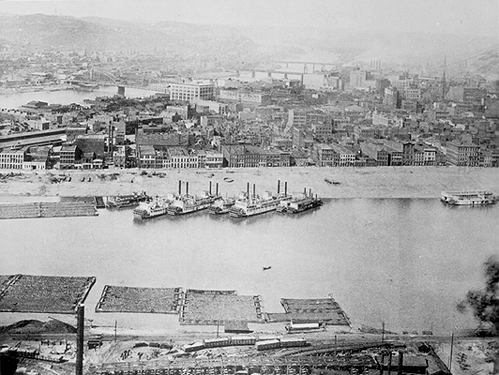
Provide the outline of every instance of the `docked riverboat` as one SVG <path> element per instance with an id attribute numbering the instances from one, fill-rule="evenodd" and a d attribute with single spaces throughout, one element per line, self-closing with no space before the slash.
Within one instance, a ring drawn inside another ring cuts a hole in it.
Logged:
<path id="1" fill-rule="evenodd" d="M 209 207 L 209 213 L 211 214 L 220 215 L 229 213 L 230 208 L 235 204 L 235 199 L 226 197 L 227 198 L 221 197 L 215 200 Z"/>
<path id="2" fill-rule="evenodd" d="M 493 192 L 482 190 L 473 190 L 469 191 L 442 191 L 441 196 L 441 202 L 451 205 L 475 206 L 479 206 L 495 204 L 499 198 L 492 193 Z"/>
<path id="3" fill-rule="evenodd" d="M 323 201 L 315 195 L 315 197 L 311 194 L 302 193 L 297 196 L 293 196 L 291 200 L 284 201 L 280 203 L 276 210 L 277 212 L 295 214 L 316 208 L 317 208 L 323 205 Z"/>
<path id="4" fill-rule="evenodd" d="M 134 218 L 144 220 L 164 215 L 166 215 L 168 208 L 173 201 L 175 196 L 171 195 L 165 196 L 160 197 L 158 196 L 148 202 L 141 202 L 133 211 Z"/>
<path id="5" fill-rule="evenodd" d="M 219 196 L 209 194 L 209 193 L 205 191 L 199 196 L 195 196 L 187 194 L 177 195 L 171 204 L 168 208 L 167 213 L 170 215 L 182 215 L 192 213 L 206 209 L 208 209 L 215 201 Z"/>
<path id="6" fill-rule="evenodd" d="M 229 215 L 232 217 L 240 218 L 253 216 L 273 211 L 279 206 L 282 201 L 291 200 L 291 196 L 282 194 L 282 195 L 275 196 L 268 192 L 263 193 L 265 194 L 251 196 L 246 193 L 241 194 L 240 197 L 236 200 L 234 205 L 229 210 Z"/>
<path id="7" fill-rule="evenodd" d="M 127 195 L 120 195 L 107 198 L 107 203 L 106 207 L 110 209 L 118 209 L 138 206 L 140 202 L 146 202 L 150 200 L 150 197 L 144 192 L 139 193 L 135 192 Z"/>
<path id="8" fill-rule="evenodd" d="M 280 193 L 280 181 L 278 181 L 277 190 L 277 195 L 274 195 L 268 191 L 261 195 L 257 195 L 255 191 L 255 186 L 253 183 L 253 194 L 250 196 L 249 182 L 247 185 L 247 192 L 242 192 L 233 205 L 229 210 L 229 215 L 232 217 L 241 218 L 248 217 L 274 211 L 284 202 L 292 200 L 292 196 L 287 194 L 287 182 L 285 182 L 285 189 L 283 193 Z"/>

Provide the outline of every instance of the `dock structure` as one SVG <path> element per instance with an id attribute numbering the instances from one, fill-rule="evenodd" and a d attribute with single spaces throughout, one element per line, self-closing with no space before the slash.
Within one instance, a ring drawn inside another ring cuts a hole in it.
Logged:
<path id="1" fill-rule="evenodd" d="M 279 358 L 271 356 L 265 357 L 216 358 L 210 359 L 186 358 L 166 363 L 117 363 L 89 366 L 87 373 L 98 375 L 123 375 L 128 374 L 132 375 L 147 374 L 174 375 L 227 375 L 246 373 L 293 375 L 312 375 L 316 369 L 322 369 L 349 370 L 354 368 L 362 373 L 365 369 L 377 367 L 374 360 L 368 356 L 362 356 L 351 358 L 305 357 L 297 358 Z"/>
<path id="2" fill-rule="evenodd" d="M 54 313 L 67 314 L 75 314 L 78 304 L 84 302 L 90 290 L 95 283 L 96 277 L 35 276 L 29 275 L 0 276 L 0 312 Z"/>
<path id="3" fill-rule="evenodd" d="M 181 325 L 223 325 L 232 321 L 263 323 L 263 308 L 260 296 L 238 295 L 236 291 L 206 290 L 187 289 L 184 298 L 181 308 L 179 317 Z"/>
<path id="4" fill-rule="evenodd" d="M 170 288 L 155 288 L 116 286 L 105 285 L 101 297 L 95 309 L 96 312 L 119 312 L 142 313 L 154 313 L 177 314 L 179 311 L 182 294 L 182 290 L 180 287 Z"/>
<path id="5" fill-rule="evenodd" d="M 350 326 L 350 322 L 346 314 L 341 308 L 339 304 L 331 297 L 326 298 L 312 299 L 281 299 L 281 303 L 286 313 L 266 313 L 269 322 L 288 322 L 290 321 L 298 323 L 303 322 L 315 322 L 328 325 L 333 325 Z"/>
<path id="6" fill-rule="evenodd" d="M 12 219 L 35 218 L 71 217 L 84 216 L 98 216 L 96 205 L 83 202 L 32 202 L 30 203 L 4 203 L 0 204 L 0 219 Z"/>

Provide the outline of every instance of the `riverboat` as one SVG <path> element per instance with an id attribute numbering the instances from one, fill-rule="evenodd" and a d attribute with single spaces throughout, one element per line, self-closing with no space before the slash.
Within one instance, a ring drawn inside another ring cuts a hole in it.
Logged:
<path id="1" fill-rule="evenodd" d="M 310 194 L 303 193 L 294 197 L 290 200 L 281 202 L 281 203 L 276 210 L 277 212 L 295 214 L 316 208 L 317 208 L 323 205 L 323 201 L 319 198 L 317 196 L 315 197 Z"/>
<path id="2" fill-rule="evenodd" d="M 219 196 L 210 194 L 206 191 L 203 191 L 202 195 L 198 196 L 195 196 L 187 194 L 183 194 L 176 196 L 172 203 L 168 208 L 167 213 L 170 215 L 182 215 L 192 213 L 206 209 L 219 198 Z"/>
<path id="3" fill-rule="evenodd" d="M 212 214 L 218 215 L 225 214 L 229 213 L 230 207 L 232 207 L 235 203 L 235 199 L 233 198 L 227 198 L 221 197 L 217 199 L 209 206 L 209 213 Z"/>
<path id="4" fill-rule="evenodd" d="M 127 195 L 120 195 L 112 197 L 107 197 L 107 208 L 113 209 L 117 209 L 137 206 L 141 202 L 146 202 L 150 200 L 149 196 L 144 192 L 139 193 L 135 192 Z"/>
<path id="5" fill-rule="evenodd" d="M 469 191 L 442 191 L 441 196 L 441 202 L 451 205 L 478 206 L 488 205 L 495 204 L 499 198 L 492 193 L 493 192 L 482 190 L 473 190 Z"/>
<path id="6" fill-rule="evenodd" d="M 266 192 L 262 195 L 253 195 L 251 196 L 247 193 L 242 193 L 236 201 L 234 205 L 229 209 L 229 215 L 232 217 L 241 218 L 248 217 L 274 211 L 282 202 L 291 200 L 292 196 L 285 194 L 280 194 L 276 196 L 272 195 L 270 192 Z"/>
<path id="7" fill-rule="evenodd" d="M 167 196 L 157 197 L 148 202 L 141 202 L 133 211 L 134 218 L 144 220 L 164 215 L 166 215 L 168 208 L 175 198 L 172 194 Z"/>

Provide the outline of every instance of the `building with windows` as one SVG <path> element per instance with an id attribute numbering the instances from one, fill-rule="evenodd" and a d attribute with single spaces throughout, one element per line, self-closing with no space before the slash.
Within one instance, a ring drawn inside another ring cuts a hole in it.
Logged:
<path id="1" fill-rule="evenodd" d="M 354 151 L 347 147 L 342 145 L 336 144 L 332 144 L 331 147 L 333 150 L 333 165 L 342 167 L 345 166 L 355 166 L 356 155 Z"/>
<path id="2" fill-rule="evenodd" d="M 26 153 L 26 149 L 6 149 L 0 153 L 0 169 L 23 169 L 23 164 Z"/>
<path id="3" fill-rule="evenodd" d="M 83 154 L 81 149 L 76 145 L 62 145 L 60 152 L 60 169 L 70 169 L 75 168 L 76 164 L 80 162 L 82 158 Z"/>
<path id="4" fill-rule="evenodd" d="M 474 144 L 470 142 L 461 142 L 457 140 L 447 143 L 446 148 L 447 152 L 446 153 L 448 163 L 455 166 L 464 166 L 475 167 L 480 166 L 480 146 Z"/>
<path id="5" fill-rule="evenodd" d="M 214 83 L 210 82 L 200 81 L 195 82 L 179 83 L 170 85 L 170 101 L 184 101 L 194 103 L 200 100 L 212 100 L 214 96 Z"/>
<path id="6" fill-rule="evenodd" d="M 314 144 L 312 152 L 312 158 L 317 165 L 321 167 L 330 167 L 335 165 L 335 152 L 332 146 L 327 144 L 322 144 Z"/>

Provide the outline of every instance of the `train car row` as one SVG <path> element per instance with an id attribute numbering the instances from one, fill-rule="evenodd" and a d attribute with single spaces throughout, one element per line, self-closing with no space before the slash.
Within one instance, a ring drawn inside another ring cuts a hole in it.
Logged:
<path id="1" fill-rule="evenodd" d="M 297 347 L 302 347 L 307 345 L 306 339 L 300 338 L 279 338 L 259 339 L 253 336 L 238 336 L 234 337 L 226 337 L 222 338 L 206 339 L 201 342 L 197 342 L 190 344 L 184 346 L 184 352 L 192 352 L 204 349 L 219 347 L 235 346 L 254 345 L 257 350 L 264 350 L 280 348 Z"/>

